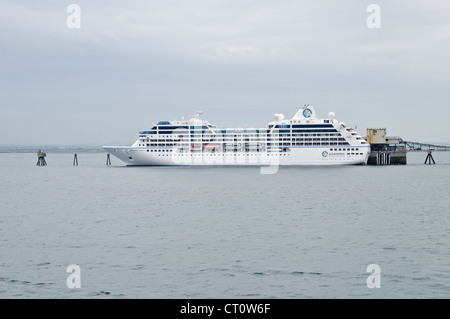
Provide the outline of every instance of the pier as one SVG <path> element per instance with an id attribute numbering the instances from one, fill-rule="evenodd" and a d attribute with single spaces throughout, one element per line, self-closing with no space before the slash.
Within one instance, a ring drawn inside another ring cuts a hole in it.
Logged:
<path id="1" fill-rule="evenodd" d="M 436 164 L 431 152 L 438 151 L 450 151 L 450 146 L 446 145 L 432 144 L 404 140 L 400 137 L 396 136 L 386 136 L 386 128 L 368 128 L 366 140 L 372 146 L 367 165 L 407 165 L 407 152 L 426 152 L 427 154 L 425 161 L 425 164 Z"/>
<path id="2" fill-rule="evenodd" d="M 45 160 L 46 154 L 47 153 L 45 153 L 40 150 L 39 150 L 37 154 L 38 160 L 37 164 L 35 165 L 40 166 L 46 166 L 47 164 Z"/>

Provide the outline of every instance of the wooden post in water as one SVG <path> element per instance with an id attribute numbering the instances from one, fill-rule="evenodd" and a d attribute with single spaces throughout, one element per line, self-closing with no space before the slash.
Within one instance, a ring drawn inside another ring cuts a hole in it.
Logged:
<path id="1" fill-rule="evenodd" d="M 428 154 L 425 160 L 424 164 L 435 164 L 434 158 L 432 156 L 432 151 L 428 151 Z"/>
<path id="2" fill-rule="evenodd" d="M 40 150 L 39 151 L 37 154 L 38 158 L 38 161 L 36 165 L 39 166 L 46 166 L 47 164 L 45 160 L 46 153 L 45 153 Z"/>
<path id="3" fill-rule="evenodd" d="M 107 153 L 107 157 L 106 164 L 107 166 L 111 165 L 110 153 Z"/>
<path id="4" fill-rule="evenodd" d="M 77 154 L 76 152 L 74 155 L 73 165 L 78 165 L 78 161 Z"/>

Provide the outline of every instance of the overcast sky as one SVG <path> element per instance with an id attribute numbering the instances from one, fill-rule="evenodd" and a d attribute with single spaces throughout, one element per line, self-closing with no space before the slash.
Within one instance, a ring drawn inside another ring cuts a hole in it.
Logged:
<path id="1" fill-rule="evenodd" d="M 364 136 L 367 127 L 386 127 L 389 135 L 398 135 L 406 139 L 427 142 L 450 142 L 450 0 L 427 1 L 295 0 L 240 0 L 68 1 L 2 0 L 0 6 L 0 144 L 39 145 L 57 144 L 74 145 L 131 145 L 139 131 L 149 129 L 153 122 L 191 117 L 198 110 L 204 110 L 203 117 L 213 124 L 226 127 L 251 127 L 267 125 L 275 113 L 282 113 L 290 119 L 303 104 L 314 105 L 319 116 L 324 118 L 332 110 L 337 118 L 353 126 Z M 67 6 L 74 3 L 81 7 L 81 29 L 67 28 Z M 373 2 L 381 7 L 381 28 L 369 29 L 366 22 L 370 14 L 365 10 Z"/>

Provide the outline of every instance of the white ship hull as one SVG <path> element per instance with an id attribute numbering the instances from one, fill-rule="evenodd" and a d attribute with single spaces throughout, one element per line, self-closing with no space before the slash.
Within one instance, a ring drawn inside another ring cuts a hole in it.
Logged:
<path id="1" fill-rule="evenodd" d="M 286 152 L 227 152 L 183 153 L 170 151 L 166 152 L 151 152 L 144 148 L 116 146 L 103 147 L 108 152 L 115 156 L 130 166 L 260 166 L 271 165 L 290 166 L 313 165 L 363 165 L 367 163 L 368 158 L 371 148 L 362 146 L 345 148 L 345 151 L 331 151 L 333 148 L 325 147 L 292 147 Z"/>

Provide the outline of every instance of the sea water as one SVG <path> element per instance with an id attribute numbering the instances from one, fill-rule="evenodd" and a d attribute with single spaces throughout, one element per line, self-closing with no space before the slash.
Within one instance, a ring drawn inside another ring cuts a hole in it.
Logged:
<path id="1" fill-rule="evenodd" d="M 256 167 L 128 167 L 113 157 L 111 166 L 106 166 L 106 153 L 78 153 L 79 166 L 73 166 L 73 154 L 47 154 L 47 167 L 36 166 L 36 154 L 0 154 L 0 298 L 350 298 L 450 298 L 450 195 L 450 152 L 434 152 L 435 165 L 424 165 L 426 153 L 408 153 L 408 165 L 398 166 L 282 167 L 274 174 L 264 174 Z M 379 265 L 378 286 L 370 289 L 368 265 Z M 78 288 L 71 288 L 68 279 L 73 273 L 68 272 L 68 265 L 79 265 Z"/>

